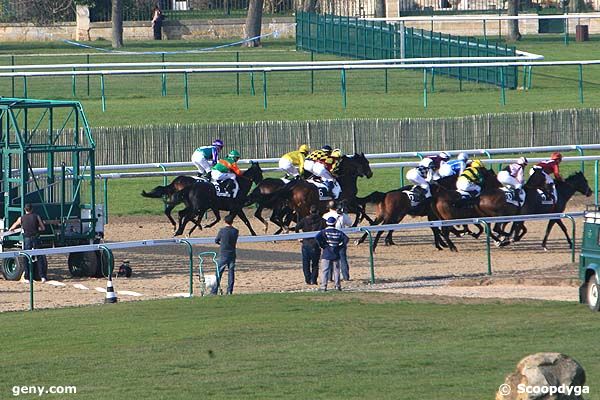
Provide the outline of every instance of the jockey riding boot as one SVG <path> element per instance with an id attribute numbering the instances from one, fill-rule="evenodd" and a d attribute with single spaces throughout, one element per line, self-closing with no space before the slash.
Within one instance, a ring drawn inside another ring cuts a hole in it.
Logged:
<path id="1" fill-rule="evenodd" d="M 326 186 L 330 194 L 331 193 L 333 195 L 334 182 L 326 180 L 325 179 L 324 183 Z"/>

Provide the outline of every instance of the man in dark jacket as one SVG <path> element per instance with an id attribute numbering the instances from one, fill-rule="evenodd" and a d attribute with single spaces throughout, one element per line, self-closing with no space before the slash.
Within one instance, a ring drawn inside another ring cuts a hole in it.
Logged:
<path id="1" fill-rule="evenodd" d="M 317 284 L 319 264 L 319 259 L 321 254 L 321 250 L 315 238 L 306 238 L 302 240 L 302 262 L 305 279 L 306 284 L 313 285 Z M 322 230 L 325 226 L 324 220 L 320 217 L 318 207 L 314 205 L 310 209 L 310 214 L 299 221 L 295 228 L 297 232 L 301 230 L 305 232 L 318 231 Z"/>
<path id="2" fill-rule="evenodd" d="M 221 279 L 226 267 L 228 268 L 228 281 L 227 294 L 232 294 L 234 285 L 235 276 L 236 247 L 239 234 L 239 230 L 232 226 L 234 216 L 228 214 L 224 219 L 226 226 L 220 229 L 215 239 L 215 243 L 220 245 L 220 256 L 217 279 L 217 284 L 213 287 L 212 292 L 213 294 L 217 294 Z"/>
<path id="3" fill-rule="evenodd" d="M 23 237 L 23 250 L 29 250 L 39 248 L 40 246 L 39 234 L 46 229 L 43 220 L 38 214 L 33 211 L 32 205 L 28 203 L 24 207 L 25 214 L 18 218 L 8 230 L 12 231 L 19 227 L 22 227 Z M 47 261 L 45 256 L 39 256 L 33 259 L 38 261 L 34 264 L 42 283 L 45 283 L 47 279 Z M 24 271 L 24 276 L 25 282 L 30 282 L 29 266 Z"/>
<path id="4" fill-rule="evenodd" d="M 326 291 L 330 273 L 333 268 L 333 277 L 335 288 L 341 291 L 340 278 L 340 249 L 346 246 L 349 240 L 349 238 L 341 231 L 335 228 L 336 220 L 334 217 L 329 217 L 326 222 L 327 228 L 322 230 L 317 234 L 316 239 L 319 245 L 323 250 L 321 258 L 321 283 L 320 290 Z"/>

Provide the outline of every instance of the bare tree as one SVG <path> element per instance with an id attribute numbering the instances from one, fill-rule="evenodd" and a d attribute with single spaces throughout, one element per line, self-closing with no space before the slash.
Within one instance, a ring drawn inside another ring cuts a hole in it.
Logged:
<path id="1" fill-rule="evenodd" d="M 508 20 L 508 39 L 512 41 L 517 41 L 521 39 L 521 35 L 519 31 L 519 23 L 517 19 Z M 519 8 L 519 0 L 508 0 L 507 15 L 510 16 L 518 16 Z"/>
<path id="2" fill-rule="evenodd" d="M 302 6 L 302 11 L 306 12 L 313 13 L 316 11 L 317 0 L 304 0 Z"/>
<path id="3" fill-rule="evenodd" d="M 42 25 L 46 25 L 55 22 L 68 20 L 74 17 L 74 0 L 47 0 L 43 1 L 35 0 L 8 0 L 5 5 L 9 10 L 15 10 L 14 15 L 17 21 L 27 21 Z"/>
<path id="4" fill-rule="evenodd" d="M 250 0 L 248 8 L 247 18 L 245 24 L 245 34 L 244 39 L 255 39 L 245 42 L 245 47 L 257 47 L 261 46 L 260 40 L 259 36 L 261 35 L 262 22 L 263 6 L 264 0 Z"/>
<path id="5" fill-rule="evenodd" d="M 122 0 L 112 0 L 112 15 L 111 19 L 112 25 L 112 48 L 119 48 L 123 47 L 123 4 Z"/>
<path id="6" fill-rule="evenodd" d="M 382 18 L 386 17 L 386 0 L 375 0 L 375 17 L 378 18 Z"/>

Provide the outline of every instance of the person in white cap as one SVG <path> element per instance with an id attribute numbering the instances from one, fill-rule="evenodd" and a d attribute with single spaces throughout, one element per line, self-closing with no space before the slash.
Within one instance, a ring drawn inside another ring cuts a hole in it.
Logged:
<path id="1" fill-rule="evenodd" d="M 322 249 L 321 262 L 321 280 L 320 291 L 327 291 L 327 285 L 333 268 L 333 279 L 335 288 L 341 291 L 340 276 L 340 266 L 339 262 L 340 256 L 340 249 L 346 246 L 349 240 L 348 236 L 334 227 L 337 221 L 335 217 L 329 217 L 326 222 L 327 227 L 319 232 L 315 238 Z"/>

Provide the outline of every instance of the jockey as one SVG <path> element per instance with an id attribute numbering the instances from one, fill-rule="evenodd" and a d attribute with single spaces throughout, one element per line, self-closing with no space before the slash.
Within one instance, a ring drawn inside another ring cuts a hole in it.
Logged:
<path id="1" fill-rule="evenodd" d="M 237 162 L 241 157 L 239 152 L 235 150 L 232 150 L 225 159 L 219 160 L 212 169 L 211 172 L 212 179 L 217 182 L 221 182 L 230 179 L 234 181 L 235 187 L 232 189 L 237 189 L 237 183 L 236 176 L 241 176 L 242 174 L 237 164 Z"/>
<path id="2" fill-rule="evenodd" d="M 431 197 L 430 184 L 431 176 L 433 165 L 433 161 L 429 158 L 423 158 L 419 163 L 418 167 L 411 169 L 406 173 L 406 178 L 415 185 L 413 188 L 413 192 L 421 192 L 426 199 Z"/>
<path id="3" fill-rule="evenodd" d="M 208 174 L 211 170 L 211 169 L 217 162 L 219 158 L 219 153 L 224 146 L 223 140 L 217 139 L 212 142 L 212 145 L 199 147 L 195 150 L 192 156 L 191 160 L 193 164 L 197 167 L 199 176 L 200 175 Z"/>
<path id="4" fill-rule="evenodd" d="M 299 147 L 297 151 L 294 151 L 287 153 L 280 158 L 279 163 L 279 168 L 284 171 L 291 176 L 295 178 L 299 177 L 304 172 L 304 168 L 305 158 L 309 153 L 310 150 L 308 145 L 304 144 Z"/>
<path id="5" fill-rule="evenodd" d="M 459 176 L 467 168 L 468 164 L 468 154 L 464 153 L 459 153 L 456 159 L 448 162 L 440 169 L 440 176 L 450 176 L 455 175 Z M 450 167 L 450 171 L 446 170 Z"/>
<path id="6" fill-rule="evenodd" d="M 497 174 L 498 181 L 508 188 L 512 188 L 517 190 L 521 189 L 524 183 L 524 170 L 528 163 L 528 160 L 524 157 L 520 157 L 517 162 L 509 165 Z"/>
<path id="7" fill-rule="evenodd" d="M 559 165 L 562 160 L 562 154 L 558 152 L 555 152 L 551 154 L 550 160 L 543 161 L 534 166 L 534 169 L 537 169 L 541 168 L 543 172 L 546 179 L 546 183 L 549 187 L 553 187 L 554 181 L 551 175 L 553 174 L 555 179 L 558 181 L 564 181 L 560 174 Z"/>
<path id="8" fill-rule="evenodd" d="M 433 180 L 437 180 L 443 177 L 451 175 L 447 167 L 447 163 L 450 159 L 450 155 L 446 152 L 442 152 L 435 156 L 428 156 L 427 158 L 431 159 L 433 163 L 432 166 L 432 172 Z"/>
<path id="9" fill-rule="evenodd" d="M 482 188 L 483 178 L 481 172 L 485 167 L 483 163 L 479 160 L 474 160 L 469 167 L 465 169 L 463 173 L 458 178 L 456 185 L 457 190 L 461 192 L 468 192 L 466 193 L 476 192 L 475 197 L 479 196 L 481 192 Z"/>
<path id="10" fill-rule="evenodd" d="M 304 169 L 310 172 L 314 175 L 321 178 L 323 182 L 331 192 L 333 188 L 335 180 L 331 173 L 339 157 L 334 157 L 338 154 L 334 154 L 330 146 L 326 145 L 319 150 L 316 150 L 310 153 L 306 158 L 304 165 Z"/>

